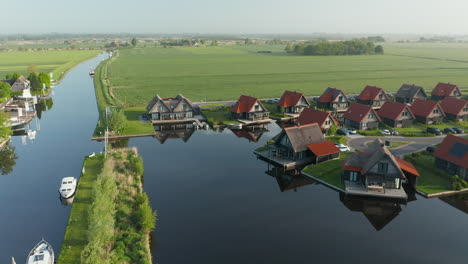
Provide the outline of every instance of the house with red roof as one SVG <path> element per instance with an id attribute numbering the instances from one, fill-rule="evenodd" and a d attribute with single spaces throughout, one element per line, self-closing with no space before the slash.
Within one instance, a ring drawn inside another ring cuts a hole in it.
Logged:
<path id="1" fill-rule="evenodd" d="M 445 83 L 441 83 L 439 82 L 432 91 L 431 94 L 431 98 L 434 100 L 442 100 L 447 97 L 457 98 L 461 98 L 462 94 L 461 91 L 456 84 Z"/>
<path id="2" fill-rule="evenodd" d="M 332 116 L 330 112 L 323 111 L 317 110 L 310 108 L 305 108 L 301 113 L 298 118 L 296 122 L 299 125 L 304 125 L 316 123 L 319 125 L 323 133 L 325 134 L 327 133 L 329 128 L 334 124 L 334 125 L 338 125 L 338 121 Z"/>
<path id="3" fill-rule="evenodd" d="M 463 179 L 468 181 L 468 139 L 448 134 L 444 139 L 440 145 L 439 145 L 434 153 L 436 167 L 445 171 L 453 175 L 457 175 Z"/>
<path id="4" fill-rule="evenodd" d="M 448 97 L 443 99 L 443 100 L 440 104 L 446 116 L 446 119 L 451 120 L 457 120 L 461 122 L 466 121 L 464 122 L 468 121 L 468 100 L 458 99 Z"/>
<path id="5" fill-rule="evenodd" d="M 379 127 L 380 118 L 375 110 L 371 106 L 358 103 L 352 103 L 347 110 L 344 115 L 344 124 L 350 128 L 354 128 L 358 130 L 363 130 L 374 129 Z"/>
<path id="6" fill-rule="evenodd" d="M 376 139 L 366 151 L 354 153 L 344 160 L 343 165 L 343 172 L 342 176 L 345 183 L 346 192 L 350 194 L 361 195 L 379 195 L 377 196 L 393 195 L 397 198 L 408 198 L 402 187 L 402 183 L 406 180 L 414 187 L 419 174 L 412 164 L 393 155 L 380 139 Z"/>
<path id="7" fill-rule="evenodd" d="M 357 102 L 361 104 L 368 105 L 374 108 L 375 109 L 379 109 L 385 102 L 390 100 L 386 93 L 384 92 L 383 88 L 381 88 L 374 86 L 366 86 L 356 99 Z"/>
<path id="8" fill-rule="evenodd" d="M 252 121 L 264 120 L 269 119 L 269 113 L 266 107 L 262 104 L 260 100 L 251 96 L 241 95 L 235 105 L 230 109 L 233 119 L 240 119 Z"/>
<path id="9" fill-rule="evenodd" d="M 162 98 L 157 94 L 147 106 L 146 109 L 152 120 L 162 120 L 166 121 L 173 120 L 183 121 L 184 120 L 193 118 L 196 113 L 196 111 L 191 101 L 186 98 L 179 93 L 175 98 Z"/>
<path id="10" fill-rule="evenodd" d="M 300 113 L 304 110 L 303 109 L 307 108 L 311 105 L 310 104 L 306 97 L 305 97 L 303 93 L 294 92 L 290 91 L 285 91 L 277 104 L 279 112 L 290 114 L 296 114 Z"/>
<path id="11" fill-rule="evenodd" d="M 348 98 L 343 92 L 344 91 L 334 88 L 330 88 L 329 86 L 324 92 L 316 101 L 317 101 L 317 108 L 320 109 L 337 112 L 342 112 L 346 111 L 349 106 L 350 102 Z"/>
<path id="12" fill-rule="evenodd" d="M 414 115 L 407 104 L 399 103 L 398 102 L 386 101 L 377 113 L 383 123 L 389 126 L 397 128 L 408 127 L 412 126 L 415 119 Z"/>
<path id="13" fill-rule="evenodd" d="M 438 122 L 442 122 L 445 117 L 444 111 L 443 110 L 439 103 L 435 102 L 436 101 L 426 100 L 416 99 L 410 107 L 411 112 L 413 113 L 416 118 L 416 122 L 424 124 L 434 124 Z"/>
<path id="14" fill-rule="evenodd" d="M 250 142 L 258 142 L 264 133 L 269 131 L 263 126 L 247 126 L 249 127 L 245 127 L 242 129 L 231 129 L 231 130 L 237 137 L 246 139 Z"/>

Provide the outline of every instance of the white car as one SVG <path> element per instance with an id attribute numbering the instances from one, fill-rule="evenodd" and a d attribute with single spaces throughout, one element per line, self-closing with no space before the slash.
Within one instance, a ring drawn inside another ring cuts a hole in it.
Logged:
<path id="1" fill-rule="evenodd" d="M 336 147 L 341 151 L 339 152 L 345 152 L 350 151 L 350 150 L 349 146 L 343 145 L 344 144 L 334 143 Z"/>
<path id="2" fill-rule="evenodd" d="M 382 133 L 380 134 L 387 135 L 391 135 L 391 133 L 388 129 L 385 129 L 380 131 Z"/>

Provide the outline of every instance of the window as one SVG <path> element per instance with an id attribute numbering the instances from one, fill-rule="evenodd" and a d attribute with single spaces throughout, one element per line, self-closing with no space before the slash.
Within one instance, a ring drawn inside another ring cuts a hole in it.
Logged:
<path id="1" fill-rule="evenodd" d="M 355 171 L 351 171 L 349 175 L 350 175 L 349 180 L 354 182 L 357 181 L 357 172 Z"/>
<path id="2" fill-rule="evenodd" d="M 468 112 L 468 107 L 467 107 L 463 109 L 464 112 Z"/>
<path id="3" fill-rule="evenodd" d="M 373 119 L 374 118 L 374 114 L 373 113 L 369 113 L 368 117 L 369 119 Z"/>
<path id="4" fill-rule="evenodd" d="M 344 101 L 344 100 L 343 96 L 339 96 L 339 100 L 337 101 L 342 102 Z"/>
<path id="5" fill-rule="evenodd" d="M 378 164 L 378 172 L 381 173 L 387 173 L 388 171 L 388 163 L 384 163 L 382 162 Z"/>
<path id="6" fill-rule="evenodd" d="M 404 111 L 402 115 L 403 116 L 409 116 L 409 112 L 405 111 Z"/>
<path id="7" fill-rule="evenodd" d="M 433 110 L 434 115 L 435 114 L 439 113 L 438 109 L 437 108 Z"/>
<path id="8" fill-rule="evenodd" d="M 362 127 L 367 127 L 367 123 L 362 123 Z"/>

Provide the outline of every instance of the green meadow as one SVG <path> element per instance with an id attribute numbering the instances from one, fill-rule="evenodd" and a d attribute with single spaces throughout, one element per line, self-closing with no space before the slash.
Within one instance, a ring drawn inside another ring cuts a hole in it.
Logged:
<path id="1" fill-rule="evenodd" d="M 70 69 L 81 62 L 96 56 L 101 50 L 67 50 L 65 51 L 48 51 L 0 52 L 0 79 L 4 78 L 6 74 L 17 72 L 27 76 L 27 69 L 29 65 L 36 65 L 39 71 L 48 72 L 54 72 L 54 79 L 58 80 Z"/>
<path id="2" fill-rule="evenodd" d="M 429 92 L 438 81 L 456 83 L 461 87 L 468 87 L 468 44 L 449 44 L 389 43 L 384 45 L 385 55 L 329 56 L 303 56 L 285 53 L 283 50 L 284 46 L 261 45 L 207 47 L 139 48 L 119 50 L 119 55 L 109 65 L 108 71 L 112 92 L 120 103 L 128 106 L 133 105 L 144 106 L 157 94 L 167 98 L 181 93 L 193 101 L 235 100 L 242 94 L 263 98 L 279 97 L 285 89 L 303 92 L 308 95 L 320 95 L 326 87 L 336 87 L 344 90 L 348 93 L 359 93 L 365 85 L 375 85 L 385 88 L 387 92 L 397 91 L 402 83 L 419 84 Z M 265 50 L 273 51 L 271 53 L 256 53 Z"/>

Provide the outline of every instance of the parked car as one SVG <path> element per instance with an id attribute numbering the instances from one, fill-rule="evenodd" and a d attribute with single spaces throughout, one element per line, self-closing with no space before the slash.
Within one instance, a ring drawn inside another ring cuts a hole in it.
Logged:
<path id="1" fill-rule="evenodd" d="M 386 129 L 382 130 L 379 132 L 384 135 L 391 135 L 390 130 Z"/>
<path id="2" fill-rule="evenodd" d="M 447 134 L 454 134 L 457 132 L 453 129 L 448 127 L 444 129 L 443 132 Z"/>
<path id="3" fill-rule="evenodd" d="M 391 135 L 399 135 L 399 132 L 397 130 L 391 129 L 389 130 Z"/>
<path id="4" fill-rule="evenodd" d="M 458 134 L 460 134 L 464 133 L 464 130 L 460 128 L 456 127 L 451 128 Z"/>
<path id="5" fill-rule="evenodd" d="M 336 147 L 341 151 L 339 152 L 345 152 L 350 151 L 350 150 L 349 146 L 343 145 L 345 144 L 334 143 Z"/>
<path id="6" fill-rule="evenodd" d="M 433 127 L 428 127 L 426 131 L 426 132 L 431 133 L 438 135 L 441 135 L 442 133 L 440 130 L 440 129 Z"/>
<path id="7" fill-rule="evenodd" d="M 435 146 L 429 146 L 426 148 L 426 152 L 427 151 L 431 153 L 435 152 L 436 148 Z"/>
<path id="8" fill-rule="evenodd" d="M 348 130 L 349 134 L 357 134 L 357 130 L 353 128 L 349 128 L 345 129 Z"/>
<path id="9" fill-rule="evenodd" d="M 273 99 L 274 103 L 278 103 L 280 100 L 280 98 L 275 98 Z"/>
<path id="10" fill-rule="evenodd" d="M 345 129 L 338 129 L 336 133 L 338 135 L 344 135 L 346 136 L 350 134 L 349 130 Z"/>

